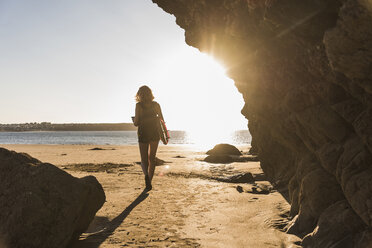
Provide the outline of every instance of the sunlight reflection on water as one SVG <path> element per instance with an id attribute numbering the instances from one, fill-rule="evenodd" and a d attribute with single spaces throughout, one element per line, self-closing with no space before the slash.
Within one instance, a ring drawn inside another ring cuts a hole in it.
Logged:
<path id="1" fill-rule="evenodd" d="M 136 131 L 72 131 L 44 132 L 36 131 L 34 132 L 0 132 L 0 144 L 79 144 L 102 145 L 137 145 L 137 135 Z M 220 143 L 229 143 L 235 145 L 250 145 L 251 141 L 251 136 L 247 130 L 242 130 L 238 131 L 225 133 L 221 132 L 217 133 L 211 133 L 204 131 L 197 133 L 191 133 L 184 131 L 170 131 L 171 138 L 169 142 L 170 145 L 195 145 L 199 147 L 208 147 Z"/>
<path id="2" fill-rule="evenodd" d="M 251 136 L 248 130 L 239 130 L 239 131 L 227 132 L 229 131 L 216 133 L 214 132 L 207 132 L 191 133 L 187 133 L 188 142 L 198 147 L 199 148 L 208 148 L 212 147 L 217 144 L 222 143 L 227 143 L 235 145 L 250 145 L 251 141 Z"/>

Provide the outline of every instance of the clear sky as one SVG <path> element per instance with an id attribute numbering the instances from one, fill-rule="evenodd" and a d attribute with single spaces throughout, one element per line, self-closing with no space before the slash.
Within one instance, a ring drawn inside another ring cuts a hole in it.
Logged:
<path id="1" fill-rule="evenodd" d="M 212 58 L 187 45 L 184 40 L 184 31 L 176 25 L 174 16 L 167 14 L 149 0 L 0 0 L 0 123 L 40 122 L 45 121 L 56 123 L 81 122 L 93 122 L 97 123 L 130 122 L 134 111 L 135 104 L 134 97 L 139 86 L 146 84 L 152 88 L 156 99 L 161 105 L 168 128 L 172 130 L 222 128 L 231 130 L 246 129 L 247 122 L 240 112 L 244 103 L 241 95 L 234 86 L 234 82 L 225 76 L 223 67 Z"/>

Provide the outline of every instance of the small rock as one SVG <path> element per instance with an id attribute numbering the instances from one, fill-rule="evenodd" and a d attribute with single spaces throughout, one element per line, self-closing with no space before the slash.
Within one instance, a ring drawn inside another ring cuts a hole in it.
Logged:
<path id="1" fill-rule="evenodd" d="M 178 155 L 174 157 L 172 158 L 186 158 L 184 156 Z"/>
<path id="2" fill-rule="evenodd" d="M 88 150 L 91 150 L 93 151 L 98 150 L 105 150 L 105 149 L 97 147 L 93 148 Z"/>
<path id="3" fill-rule="evenodd" d="M 252 191 L 248 191 L 249 193 L 258 194 L 268 194 L 272 191 L 268 188 L 264 187 L 257 186 L 259 187 L 252 187 Z"/>
<path id="4" fill-rule="evenodd" d="M 237 186 L 236 189 L 239 193 L 242 193 L 244 191 L 242 187 L 241 186 Z"/>
<path id="5" fill-rule="evenodd" d="M 218 181 L 230 183 L 252 183 L 254 182 L 254 178 L 252 174 L 249 172 L 245 173 L 244 173 L 227 177 L 221 178 L 217 178 L 216 180 Z"/>

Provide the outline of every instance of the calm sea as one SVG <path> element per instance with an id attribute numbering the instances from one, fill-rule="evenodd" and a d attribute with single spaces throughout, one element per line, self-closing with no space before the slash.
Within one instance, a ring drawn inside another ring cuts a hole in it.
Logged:
<path id="1" fill-rule="evenodd" d="M 136 131 L 60 131 L 56 132 L 50 131 L 37 131 L 33 132 L 0 132 L 0 144 L 79 144 L 102 145 L 132 145 L 137 144 L 137 135 Z M 251 134 L 246 130 L 239 130 L 232 133 L 219 139 L 218 135 L 214 135 L 214 139 L 213 142 L 222 143 L 228 143 L 236 145 L 249 145 L 251 141 Z M 195 144 L 199 142 L 194 139 L 185 131 L 170 131 L 171 138 L 168 144 L 179 145 Z"/>

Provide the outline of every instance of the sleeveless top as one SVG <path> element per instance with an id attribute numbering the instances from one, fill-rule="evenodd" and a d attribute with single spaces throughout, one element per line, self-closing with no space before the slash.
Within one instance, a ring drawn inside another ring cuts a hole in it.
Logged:
<path id="1" fill-rule="evenodd" d="M 158 141 L 160 140 L 160 136 L 158 132 L 158 114 L 156 110 L 157 104 L 159 103 L 155 102 L 151 102 L 151 104 L 147 105 L 144 104 L 140 102 L 139 105 L 141 106 L 141 110 L 139 118 L 138 133 L 138 141 L 142 143 L 147 143 L 153 141 Z"/>

